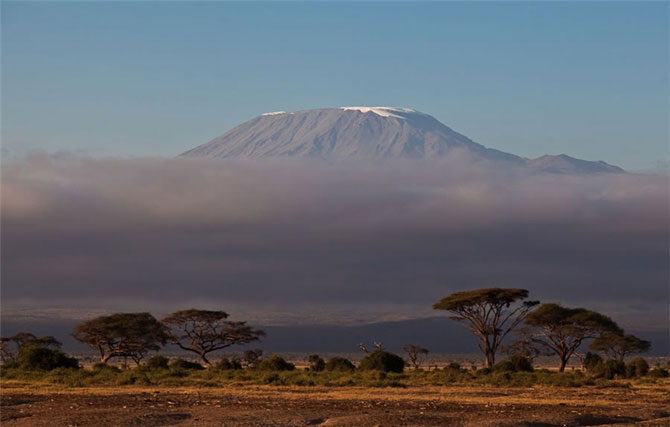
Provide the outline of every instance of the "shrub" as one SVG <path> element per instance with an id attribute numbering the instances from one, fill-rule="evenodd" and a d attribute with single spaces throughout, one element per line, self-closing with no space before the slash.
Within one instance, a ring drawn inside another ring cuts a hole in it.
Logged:
<path id="1" fill-rule="evenodd" d="M 99 363 L 95 363 L 92 367 L 92 371 L 95 373 L 103 372 L 103 371 L 107 372 L 111 372 L 118 373 L 122 371 L 118 368 L 118 367 L 110 365 L 107 364 L 102 362 L 97 362 Z"/>
<path id="2" fill-rule="evenodd" d="M 593 373 L 597 366 L 603 361 L 602 357 L 595 353 L 587 352 L 584 358 L 583 363 L 584 368 L 588 373 Z"/>
<path id="3" fill-rule="evenodd" d="M 478 369 L 475 372 L 474 370 L 474 374 L 477 378 L 478 377 L 491 374 L 493 369 L 485 367 L 484 368 Z"/>
<path id="4" fill-rule="evenodd" d="M 308 357 L 309 367 L 310 371 L 323 371 L 325 368 L 326 364 L 323 358 L 322 358 L 317 354 L 313 354 Z"/>
<path id="5" fill-rule="evenodd" d="M 345 358 L 339 357 L 332 357 L 326 362 L 325 369 L 327 371 L 354 371 L 355 367 L 352 362 Z"/>
<path id="6" fill-rule="evenodd" d="M 161 370 L 168 369 L 169 360 L 165 357 L 161 355 L 154 355 L 146 361 L 145 368 L 152 370 Z"/>
<path id="7" fill-rule="evenodd" d="M 241 365 L 239 361 L 234 359 L 221 358 L 214 366 L 214 368 L 218 370 L 236 370 L 241 369 Z"/>
<path id="8" fill-rule="evenodd" d="M 89 382 L 93 384 L 114 384 L 117 378 L 122 371 L 117 367 L 105 364 L 105 363 L 100 362 L 93 365 L 91 375 Z"/>
<path id="9" fill-rule="evenodd" d="M 514 363 L 509 360 L 504 360 L 497 363 L 493 366 L 493 371 L 496 372 L 514 372 L 515 368 Z"/>
<path id="10" fill-rule="evenodd" d="M 248 367 L 249 366 L 254 366 L 259 362 L 260 362 L 263 351 L 262 349 L 254 349 L 252 350 L 248 350 L 244 351 L 242 358 Z"/>
<path id="11" fill-rule="evenodd" d="M 59 368 L 78 368 L 79 366 L 77 359 L 68 356 L 61 351 L 39 346 L 30 346 L 22 349 L 17 358 L 17 367 L 24 370 L 42 370 L 47 371 Z"/>
<path id="12" fill-rule="evenodd" d="M 127 370 L 121 372 L 116 378 L 116 385 L 130 385 L 134 384 L 143 385 L 152 385 L 145 373 L 135 370 Z"/>
<path id="13" fill-rule="evenodd" d="M 512 356 L 508 359 L 514 366 L 514 370 L 517 372 L 532 372 L 533 370 L 532 362 L 529 358 L 522 355 L 517 354 Z"/>
<path id="14" fill-rule="evenodd" d="M 654 368 L 648 372 L 648 376 L 654 378 L 669 378 L 670 374 L 667 369 L 661 368 Z"/>
<path id="15" fill-rule="evenodd" d="M 385 372 L 393 372 L 402 373 L 406 362 L 400 357 L 392 353 L 381 350 L 376 350 L 363 358 L 359 364 L 359 369 L 364 370 L 377 370 Z"/>
<path id="16" fill-rule="evenodd" d="M 276 384 L 283 385 L 282 382 L 281 377 L 276 373 L 271 373 L 266 375 L 265 375 L 262 380 L 264 384 Z"/>
<path id="17" fill-rule="evenodd" d="M 260 370 L 275 371 L 288 371 L 296 369 L 294 365 L 286 361 L 281 357 L 277 355 L 273 355 L 270 359 L 264 360 L 258 363 L 256 368 Z"/>
<path id="18" fill-rule="evenodd" d="M 527 357 L 520 355 L 513 355 L 507 359 L 497 363 L 493 366 L 493 371 L 498 372 L 533 372 L 532 362 Z"/>
<path id="19" fill-rule="evenodd" d="M 625 371 L 627 378 L 635 378 L 645 376 L 649 371 L 649 367 L 648 363 L 644 359 L 640 357 L 636 357 L 626 364 Z"/>
<path id="20" fill-rule="evenodd" d="M 188 361 L 181 359 L 177 359 L 170 363 L 169 368 L 173 370 L 203 370 L 205 369 L 201 364 Z"/>
<path id="21" fill-rule="evenodd" d="M 608 379 L 612 379 L 618 376 L 624 376 L 626 373 L 626 367 L 624 363 L 618 360 L 612 359 L 608 359 L 599 363 L 593 368 L 592 372 L 598 377 L 602 377 Z"/>

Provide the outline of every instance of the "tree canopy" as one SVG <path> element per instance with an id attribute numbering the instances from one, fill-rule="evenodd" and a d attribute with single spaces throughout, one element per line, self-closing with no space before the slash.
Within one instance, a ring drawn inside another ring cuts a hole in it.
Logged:
<path id="1" fill-rule="evenodd" d="M 76 327 L 73 334 L 76 339 L 94 348 L 99 352 L 101 362 L 106 363 L 110 359 L 116 357 L 131 357 L 138 365 L 148 352 L 160 350 L 161 345 L 165 343 L 168 337 L 162 324 L 149 313 L 117 313 L 107 316 L 101 316 L 90 320 Z"/>
<path id="2" fill-rule="evenodd" d="M 486 359 L 486 366 L 490 368 L 495 364 L 496 352 L 507 334 L 522 322 L 530 309 L 540 302 L 534 301 L 521 301 L 528 297 L 529 292 L 525 289 L 511 288 L 483 288 L 474 290 L 458 292 L 444 298 L 433 305 L 433 309 L 446 310 L 454 313 L 451 319 L 465 324 L 480 340 L 479 348 L 483 351 Z"/>
<path id="3" fill-rule="evenodd" d="M 649 341 L 643 340 L 631 334 L 624 335 L 611 332 L 606 332 L 597 336 L 589 346 L 591 350 L 601 352 L 612 358 L 623 361 L 626 356 L 630 354 L 646 352 L 650 349 L 651 345 Z"/>
<path id="4" fill-rule="evenodd" d="M 234 345 L 250 343 L 258 340 L 266 334 L 261 330 L 254 328 L 241 321 L 227 321 L 228 315 L 225 311 L 216 311 L 190 309 L 175 312 L 162 319 L 163 324 L 167 327 L 171 342 L 184 350 L 198 354 L 206 364 L 212 365 L 206 356 L 210 353 Z"/>
<path id="5" fill-rule="evenodd" d="M 529 328 L 522 329 L 523 339 L 539 347 L 542 353 L 550 355 L 554 354 L 559 357 L 560 361 L 559 371 L 563 372 L 570 358 L 582 343 L 586 339 L 592 338 L 604 332 L 620 333 L 621 329 L 613 320 L 606 316 L 596 312 L 582 308 L 567 308 L 557 304 L 543 304 L 526 316 L 525 323 Z"/>
<path id="6" fill-rule="evenodd" d="M 408 344 L 403 346 L 403 350 L 407 353 L 410 363 L 415 369 L 419 369 L 421 364 L 421 356 L 424 356 L 428 354 L 429 350 L 418 345 L 412 344 Z"/>
<path id="7" fill-rule="evenodd" d="M 19 332 L 11 336 L 0 338 L 0 359 L 4 362 L 15 361 L 22 349 L 32 346 L 36 346 L 53 349 L 59 349 L 62 344 L 52 336 L 43 336 L 38 338 L 34 334 L 27 332 Z"/>

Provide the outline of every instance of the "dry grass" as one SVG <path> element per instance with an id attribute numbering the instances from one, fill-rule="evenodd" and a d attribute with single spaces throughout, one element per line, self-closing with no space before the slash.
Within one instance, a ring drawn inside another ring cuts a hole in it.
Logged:
<path id="1" fill-rule="evenodd" d="M 232 425 L 343 425 L 347 426 L 390 425 L 425 425 L 500 426 L 533 425 L 670 425 L 670 380 L 651 385 L 642 384 L 625 387 L 585 387 L 577 388 L 549 387 L 430 386 L 398 388 L 374 388 L 355 386 L 331 387 L 324 386 L 304 387 L 300 386 L 246 385 L 218 387 L 112 386 L 67 387 L 51 384 L 38 384 L 10 380 L 2 382 L 2 426 L 115 425 L 180 425 L 187 426 Z"/>

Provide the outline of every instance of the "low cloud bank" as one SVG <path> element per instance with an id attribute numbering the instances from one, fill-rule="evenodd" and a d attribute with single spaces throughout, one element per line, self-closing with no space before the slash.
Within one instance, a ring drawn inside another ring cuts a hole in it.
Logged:
<path id="1" fill-rule="evenodd" d="M 330 164 L 296 160 L 237 161 L 184 159 L 95 159 L 35 154 L 19 162 L 4 165 L 2 173 L 2 298 L 4 314 L 28 307 L 108 308 L 112 310 L 150 308 L 164 312 L 192 305 L 221 307 L 243 317 L 275 316 L 277 322 L 300 318 L 315 323 L 346 322 L 351 315 L 357 320 L 431 315 L 430 304 L 452 291 L 485 286 L 512 286 L 530 289 L 532 298 L 600 309 L 632 327 L 668 327 L 668 176 L 660 175 L 611 174 L 575 176 L 529 174 L 519 170 L 501 170 L 471 163 L 465 157 L 429 163 L 414 161 Z"/>

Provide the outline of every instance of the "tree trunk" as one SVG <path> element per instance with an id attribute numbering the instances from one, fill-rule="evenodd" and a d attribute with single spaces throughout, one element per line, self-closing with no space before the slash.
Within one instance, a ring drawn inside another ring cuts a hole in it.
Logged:
<path id="1" fill-rule="evenodd" d="M 561 362 L 560 363 L 559 372 L 564 372 L 566 366 L 568 361 L 564 356 L 561 356 L 560 358 Z"/>
<path id="2" fill-rule="evenodd" d="M 211 366 L 212 366 L 211 362 L 207 359 L 206 354 L 205 352 L 201 352 L 200 355 L 202 359 L 205 363 L 206 365 Z"/>
<path id="3" fill-rule="evenodd" d="M 495 353 L 491 347 L 488 340 L 487 336 L 484 341 L 484 346 L 486 362 L 486 368 L 492 368 L 495 363 Z"/>
<path id="4" fill-rule="evenodd" d="M 495 364 L 495 353 L 491 350 L 490 349 L 487 351 L 486 358 L 486 367 L 489 368 L 493 368 L 493 367 Z"/>

